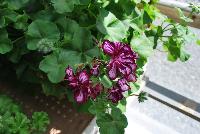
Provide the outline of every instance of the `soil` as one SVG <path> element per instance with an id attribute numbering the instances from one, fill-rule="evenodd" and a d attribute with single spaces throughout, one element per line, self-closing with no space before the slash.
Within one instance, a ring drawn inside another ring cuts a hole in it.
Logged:
<path id="1" fill-rule="evenodd" d="M 17 89 L 14 85 L 8 84 L 4 82 L 0 82 L 0 93 L 6 94 L 14 100 L 21 105 L 25 113 L 29 116 L 31 116 L 33 112 L 39 111 L 43 111 L 48 113 L 50 120 L 50 124 L 46 133 L 47 134 L 49 134 L 50 129 L 53 128 L 57 129 L 62 131 L 61 134 L 81 134 L 82 132 L 93 118 L 94 117 L 90 115 L 85 113 L 80 113 L 76 111 L 72 104 L 67 101 L 66 99 L 62 100 L 59 100 L 55 97 L 49 96 L 45 96 L 45 95 L 41 93 L 41 89 L 39 88 L 38 88 L 34 90 L 38 93 L 27 93 L 27 91 Z M 30 90 L 30 87 L 26 87 L 26 90 Z"/>

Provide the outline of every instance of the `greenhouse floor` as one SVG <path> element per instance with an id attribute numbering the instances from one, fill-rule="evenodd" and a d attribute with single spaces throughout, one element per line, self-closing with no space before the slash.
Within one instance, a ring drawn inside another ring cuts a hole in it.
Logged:
<path id="1" fill-rule="evenodd" d="M 158 96 L 162 99 L 170 98 L 173 102 L 180 101 L 180 103 L 182 98 L 187 99 L 191 102 L 194 102 L 195 106 L 191 106 L 196 110 L 198 115 L 200 115 L 200 68 L 199 70 L 200 62 L 200 47 L 193 43 L 194 44 L 188 44 L 187 47 L 188 52 L 191 53 L 191 58 L 185 63 L 178 61 L 174 63 L 167 61 L 165 53 L 158 51 L 153 54 L 150 58 L 147 68 L 146 76 L 150 79 L 149 80 L 143 90 L 148 92 L 152 90 L 150 84 L 152 85 L 158 90 L 164 93 L 166 95 Z M 179 134 L 177 133 L 184 134 L 199 134 L 200 130 L 200 121 L 195 120 L 188 116 L 165 105 L 149 97 L 148 100 L 143 103 L 138 103 L 136 99 L 130 104 L 127 110 L 127 113 L 129 125 L 126 130 L 126 134 L 140 133 L 141 134 Z M 194 31 L 198 38 L 200 38 L 200 29 L 190 28 Z"/>

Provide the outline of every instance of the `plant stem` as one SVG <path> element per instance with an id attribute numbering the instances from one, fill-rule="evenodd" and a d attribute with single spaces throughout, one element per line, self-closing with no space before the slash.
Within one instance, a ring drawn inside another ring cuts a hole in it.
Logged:
<path id="1" fill-rule="evenodd" d="M 163 29 L 164 32 L 165 30 L 165 29 L 171 25 L 172 25 L 174 24 L 170 24 L 166 25 Z"/>
<path id="2" fill-rule="evenodd" d="M 24 35 L 20 37 L 13 41 L 12 42 L 13 44 L 20 40 L 24 38 Z"/>
<path id="3" fill-rule="evenodd" d="M 132 94 L 128 96 L 137 96 L 138 97 L 140 95 L 136 94 Z"/>

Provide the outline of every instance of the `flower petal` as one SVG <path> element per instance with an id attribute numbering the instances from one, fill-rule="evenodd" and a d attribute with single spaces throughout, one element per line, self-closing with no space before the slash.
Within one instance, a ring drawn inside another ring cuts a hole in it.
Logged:
<path id="1" fill-rule="evenodd" d="M 123 98 L 123 96 L 121 92 L 117 87 L 113 87 L 110 91 L 109 94 L 108 99 L 112 101 L 114 103 L 116 103 Z"/>
<path id="2" fill-rule="evenodd" d="M 131 70 L 130 66 L 125 66 L 127 65 L 120 63 L 122 64 L 119 64 L 118 68 L 120 72 L 124 75 L 128 75 L 131 74 L 132 70 Z"/>
<path id="3" fill-rule="evenodd" d="M 129 82 L 136 82 L 137 80 L 137 78 L 135 74 L 131 74 L 127 76 L 126 75 L 126 80 Z"/>
<path id="4" fill-rule="evenodd" d="M 83 103 L 87 101 L 87 98 L 86 93 L 83 92 L 83 90 L 78 90 L 74 92 L 74 99 L 75 99 L 77 103 Z"/>
<path id="5" fill-rule="evenodd" d="M 113 45 L 114 43 L 115 51 L 115 55 L 119 54 L 120 50 L 121 52 L 121 48 L 123 48 L 124 44 L 121 42 L 114 42 Z"/>
<path id="6" fill-rule="evenodd" d="M 97 84 L 95 87 L 91 88 L 90 89 L 90 93 L 89 93 L 91 98 L 93 99 L 97 99 L 96 98 L 100 93 L 103 89 L 102 85 L 101 84 Z"/>
<path id="7" fill-rule="evenodd" d="M 65 79 L 69 81 L 70 81 L 74 80 L 74 76 L 73 69 L 69 66 L 68 66 L 65 71 L 66 74 Z"/>
<path id="8" fill-rule="evenodd" d="M 123 78 L 123 79 L 118 80 L 118 82 L 117 82 L 122 92 L 124 92 L 130 89 L 130 87 L 127 82 L 127 80 Z"/>
<path id="9" fill-rule="evenodd" d="M 99 65 L 94 65 L 92 69 L 90 71 L 92 75 L 97 76 L 99 73 Z"/>
<path id="10" fill-rule="evenodd" d="M 89 84 L 89 76 L 85 70 L 84 70 L 80 72 L 78 76 L 78 79 L 81 84 Z"/>
<path id="11" fill-rule="evenodd" d="M 110 79 L 112 80 L 116 79 L 117 75 L 117 69 L 115 63 L 114 62 L 110 65 L 109 69 L 110 67 L 108 74 Z"/>
<path id="12" fill-rule="evenodd" d="M 114 47 L 113 43 L 107 40 L 105 40 L 102 45 L 102 48 L 104 52 L 105 53 L 111 56 L 114 55 L 115 50 Z"/>
<path id="13" fill-rule="evenodd" d="M 69 66 L 68 66 L 65 71 L 66 75 L 71 76 L 75 75 L 73 73 L 73 69 Z"/>

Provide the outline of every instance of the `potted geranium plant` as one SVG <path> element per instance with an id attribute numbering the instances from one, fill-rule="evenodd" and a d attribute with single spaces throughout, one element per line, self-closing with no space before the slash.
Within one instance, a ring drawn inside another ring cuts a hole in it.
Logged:
<path id="1" fill-rule="evenodd" d="M 193 20 L 185 16 L 179 9 L 181 23 L 177 23 L 163 15 L 156 9 L 155 5 L 157 0 L 64 0 L 0 0 L 0 52 L 1 66 L 5 66 L 4 62 L 9 63 L 9 68 L 14 69 L 19 80 L 31 83 L 40 84 L 45 94 L 52 95 L 62 98 L 66 97 L 76 105 L 93 114 L 97 117 L 97 123 L 100 133 L 105 134 L 122 134 L 127 125 L 127 120 L 121 109 L 126 106 L 126 98 L 133 95 L 139 88 L 139 82 L 137 81 L 143 73 L 143 68 L 147 61 L 148 57 L 159 43 L 163 46 L 163 50 L 168 54 L 168 60 L 173 61 L 179 60 L 184 61 L 189 60 L 189 55 L 184 48 L 185 45 L 189 39 L 193 39 L 194 36 L 187 27 L 187 23 Z M 137 95 L 141 102 L 145 100 L 145 92 Z M 158 25 L 152 23 L 157 19 L 161 20 Z"/>

